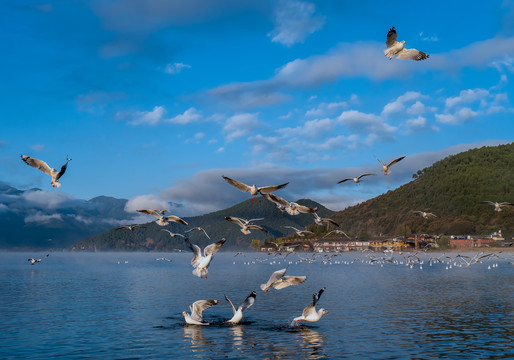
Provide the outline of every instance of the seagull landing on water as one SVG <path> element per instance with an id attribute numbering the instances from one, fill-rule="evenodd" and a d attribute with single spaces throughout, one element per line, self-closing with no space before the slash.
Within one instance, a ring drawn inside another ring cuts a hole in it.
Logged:
<path id="1" fill-rule="evenodd" d="M 429 219 L 431 217 L 438 217 L 434 214 L 429 212 L 419 211 L 413 211 L 413 213 L 417 213 L 421 215 L 424 219 Z"/>
<path id="2" fill-rule="evenodd" d="M 179 217 L 173 215 L 169 216 L 164 216 L 163 214 L 168 211 L 166 210 L 154 210 L 144 209 L 140 209 L 135 211 L 140 212 L 146 214 L 155 216 L 158 219 L 155 221 L 158 225 L 163 226 L 168 225 L 170 221 L 182 224 L 184 225 L 188 225 L 188 223 Z"/>
<path id="3" fill-rule="evenodd" d="M 386 44 L 388 48 L 384 50 L 384 55 L 391 60 L 396 54 L 396 58 L 402 60 L 414 60 L 418 61 L 428 59 L 429 55 L 423 52 L 419 51 L 415 49 L 408 49 L 404 47 L 405 41 L 397 42 L 397 34 L 394 26 L 387 32 L 387 39 Z"/>
<path id="4" fill-rule="evenodd" d="M 267 230 L 257 225 L 251 224 L 249 223 L 253 220 L 247 220 L 236 217 L 232 217 L 228 216 L 224 218 L 226 219 L 225 220 L 236 223 L 237 224 L 241 227 L 240 231 L 244 234 L 246 235 L 251 233 L 250 229 L 256 229 L 262 231 L 266 233 L 268 232 Z M 257 219 L 252 219 L 255 220 L 259 220 Z"/>
<path id="5" fill-rule="evenodd" d="M 262 195 L 271 193 L 288 185 L 288 183 L 286 183 L 279 185 L 261 187 L 257 187 L 255 184 L 251 186 L 245 184 L 236 180 L 234 180 L 223 175 L 221 176 L 231 185 L 244 192 L 249 192 L 252 196 L 252 201 L 257 201 L 257 198 L 253 198 L 259 194 L 263 194 Z"/>
<path id="6" fill-rule="evenodd" d="M 60 171 L 50 167 L 47 163 L 41 160 L 25 155 L 21 155 L 21 159 L 27 164 L 35 168 L 40 170 L 44 173 L 50 176 L 52 179 L 51 181 L 52 187 L 57 188 L 61 186 L 59 180 L 64 174 L 67 168 L 68 162 L 72 160 L 67 154 L 66 159 L 66 163 L 61 167 Z"/>
<path id="7" fill-rule="evenodd" d="M 382 170 L 385 176 L 391 173 L 390 169 L 389 168 L 393 165 L 405 158 L 407 156 L 402 156 L 393 160 L 388 164 L 387 165 L 383 163 L 380 159 L 377 158 L 377 159 L 382 165 Z"/>
<path id="8" fill-rule="evenodd" d="M 267 283 L 260 285 L 261 290 L 267 292 L 268 292 L 272 286 L 274 289 L 279 290 L 292 285 L 297 285 L 302 283 L 308 278 L 305 276 L 284 276 L 287 269 L 280 269 L 282 270 L 275 271 L 270 277 Z"/>
<path id="9" fill-rule="evenodd" d="M 316 311 L 315 306 L 319 300 L 320 297 L 326 288 L 325 287 L 319 290 L 318 294 L 314 293 L 313 295 L 313 299 L 312 303 L 305 307 L 301 316 L 294 318 L 294 321 L 297 322 L 304 321 L 315 322 L 321 319 L 324 314 L 329 313 L 323 307 Z"/>
<path id="10" fill-rule="evenodd" d="M 196 325 L 209 325 L 209 323 L 203 322 L 203 317 L 202 315 L 203 311 L 209 308 L 214 305 L 218 304 L 218 300 L 199 300 L 195 302 L 190 306 L 191 315 L 185 311 L 181 313 L 184 317 L 187 324 Z"/>
<path id="11" fill-rule="evenodd" d="M 357 177 L 350 178 L 346 178 L 338 182 L 338 184 L 341 183 L 351 180 L 352 180 L 356 183 L 359 183 L 361 178 L 366 176 L 375 175 L 377 174 L 366 173 L 364 174 L 362 174 Z"/>
<path id="12" fill-rule="evenodd" d="M 257 292 L 253 291 L 236 310 L 236 309 L 233 304 L 227 296 L 225 296 L 226 301 L 231 305 L 233 312 L 233 317 L 229 320 L 227 322 L 232 324 L 236 324 L 240 322 L 243 316 L 243 309 L 247 309 L 253 305 L 255 301 L 256 297 L 256 293 Z"/>
<path id="13" fill-rule="evenodd" d="M 196 268 L 193 270 L 193 274 L 201 278 L 202 278 L 204 274 L 207 279 L 208 267 L 213 257 L 217 253 L 221 247 L 226 241 L 225 238 L 215 243 L 209 245 L 205 247 L 202 255 L 200 247 L 191 243 L 188 238 L 184 238 L 185 242 L 192 251 L 194 255 L 190 263 Z"/>
<path id="14" fill-rule="evenodd" d="M 36 264 L 36 263 L 40 262 L 45 258 L 49 256 L 49 254 L 45 254 L 47 255 L 40 259 L 29 258 L 27 259 L 31 264 L 32 265 Z"/>
<path id="15" fill-rule="evenodd" d="M 498 212 L 502 211 L 502 207 L 509 206 L 514 206 L 514 204 L 509 202 L 501 202 L 501 203 L 489 201 L 482 201 L 482 203 L 490 204 L 490 205 L 494 206 L 494 210 L 497 212 Z"/>

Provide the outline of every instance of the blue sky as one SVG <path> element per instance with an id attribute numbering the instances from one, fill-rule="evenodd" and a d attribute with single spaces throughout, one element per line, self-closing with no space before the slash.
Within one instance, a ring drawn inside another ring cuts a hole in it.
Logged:
<path id="1" fill-rule="evenodd" d="M 513 142 L 514 129 L 511 79 L 514 68 L 514 1 L 327 1 L 200 0 L 178 1 L 151 0 L 105 1 L 85 1 L 0 1 L 0 31 L 2 43 L 0 101 L 0 181 L 21 189 L 40 187 L 43 199 L 87 199 L 101 195 L 130 199 L 127 209 L 171 207 L 168 202 L 184 205 L 170 210 L 178 215 L 200 214 L 232 205 L 249 197 L 227 184 L 221 174 L 260 186 L 290 182 L 279 194 L 287 199 L 311 198 L 336 211 L 408 183 L 413 173 L 449 155 L 475 147 Z M 399 40 L 406 40 L 406 46 L 431 54 L 429 59 L 418 62 L 387 59 L 383 54 L 387 30 L 395 25 Z M 52 188 L 48 177 L 20 161 L 21 153 L 38 158 L 57 168 L 63 164 L 67 154 L 73 159 L 58 191 Z M 386 162 L 400 155 L 408 156 L 392 168 L 392 175 L 381 175 L 377 157 Z M 336 184 L 341 178 L 357 176 L 362 172 L 378 173 L 359 184 Z"/>

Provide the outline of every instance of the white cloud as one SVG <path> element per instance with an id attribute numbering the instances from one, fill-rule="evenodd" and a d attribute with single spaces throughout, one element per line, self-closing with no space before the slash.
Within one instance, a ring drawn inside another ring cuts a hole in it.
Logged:
<path id="1" fill-rule="evenodd" d="M 74 200 L 73 196 L 60 192 L 52 192 L 52 193 L 40 190 L 36 190 L 32 191 L 25 191 L 19 196 L 28 203 L 34 206 L 46 209 L 54 209 L 67 203 Z"/>
<path id="2" fill-rule="evenodd" d="M 354 131 L 361 133 L 391 133 L 397 130 L 396 128 L 384 122 L 382 118 L 373 114 L 369 114 L 354 110 L 345 111 L 340 115 L 338 119 L 341 124 Z"/>
<path id="3" fill-rule="evenodd" d="M 137 196 L 131 199 L 126 203 L 125 207 L 125 211 L 131 213 L 135 213 L 137 209 L 167 209 L 170 207 L 170 203 L 155 195 L 151 194 L 149 195 L 143 195 Z M 147 220 L 152 218 L 147 215 L 144 215 Z"/>
<path id="4" fill-rule="evenodd" d="M 348 103 L 343 101 L 343 102 L 320 103 L 316 108 L 313 108 L 309 110 L 305 113 L 305 116 L 315 116 L 317 117 L 326 116 L 330 114 L 339 108 L 342 108 L 347 107 Z"/>
<path id="5" fill-rule="evenodd" d="M 452 114 L 436 114 L 435 116 L 438 122 L 446 124 L 454 125 L 469 121 L 478 115 L 478 113 L 470 109 L 471 108 L 464 107 Z"/>
<path id="6" fill-rule="evenodd" d="M 0 203 L 0 213 L 9 211 L 9 210 L 8 206 L 2 203 Z"/>
<path id="7" fill-rule="evenodd" d="M 50 214 L 52 215 L 45 214 L 41 212 L 34 212 L 34 213 L 27 215 L 24 220 L 25 223 L 48 223 L 52 221 L 52 220 L 56 220 L 63 221 L 62 216 L 61 214 Z"/>
<path id="8" fill-rule="evenodd" d="M 39 152 L 44 150 L 45 149 L 45 145 L 40 144 L 36 144 L 32 146 L 31 145 L 31 149 L 36 152 Z"/>
<path id="9" fill-rule="evenodd" d="M 155 125 L 161 121 L 165 112 L 164 106 L 155 106 L 152 111 L 146 112 L 137 112 L 132 115 L 132 121 L 130 121 L 130 125 Z"/>
<path id="10" fill-rule="evenodd" d="M 226 141 L 231 141 L 236 139 L 248 135 L 252 131 L 257 128 L 260 124 L 258 120 L 258 113 L 241 113 L 228 118 L 225 123 L 223 127 L 223 131 L 226 135 Z"/>
<path id="11" fill-rule="evenodd" d="M 216 151 L 216 153 L 223 153 L 225 150 L 225 148 L 223 147 L 219 147 Z"/>
<path id="12" fill-rule="evenodd" d="M 194 134 L 194 138 L 195 140 L 199 140 L 205 137 L 206 134 L 203 132 L 198 132 Z"/>
<path id="13" fill-rule="evenodd" d="M 200 121 L 202 118 L 202 114 L 193 107 L 188 108 L 183 114 L 180 114 L 172 118 L 165 120 L 165 122 L 176 124 L 184 125 L 187 124 L 194 122 Z"/>
<path id="14" fill-rule="evenodd" d="M 419 35 L 421 39 L 422 40 L 424 41 L 435 42 L 439 41 L 438 37 L 434 35 L 430 36 L 424 35 L 424 34 L 422 31 Z"/>
<path id="15" fill-rule="evenodd" d="M 168 74 L 176 74 L 180 73 L 183 69 L 191 68 L 191 66 L 183 63 L 174 63 L 172 64 L 170 63 L 166 65 L 164 72 Z"/>
<path id="16" fill-rule="evenodd" d="M 451 108 L 458 105 L 471 103 L 477 101 L 484 101 L 489 95 L 489 91 L 485 89 L 474 89 L 462 90 L 459 95 L 459 96 L 447 98 L 445 103 L 447 108 Z"/>
<path id="17" fill-rule="evenodd" d="M 277 130 L 277 133 L 282 134 L 286 137 L 301 137 L 314 138 L 319 136 L 326 132 L 333 130 L 337 124 L 337 121 L 327 118 L 323 119 L 319 119 L 311 120 L 306 122 L 302 125 L 294 128 L 284 128 Z"/>
<path id="18" fill-rule="evenodd" d="M 420 101 L 417 101 L 413 104 L 408 108 L 407 108 L 406 112 L 409 116 L 413 116 L 422 115 L 428 112 L 434 112 L 438 109 L 435 107 L 428 107 Z"/>
<path id="19" fill-rule="evenodd" d="M 418 92 L 414 92 L 410 91 L 400 96 L 394 101 L 385 105 L 382 114 L 386 116 L 391 114 L 396 113 L 403 111 L 405 107 L 404 103 L 416 100 L 422 97 L 422 94 Z"/>
<path id="20" fill-rule="evenodd" d="M 278 42 L 289 47 L 297 43 L 302 43 L 307 36 L 317 31 L 323 27 L 325 22 L 325 17 L 315 15 L 316 9 L 314 4 L 307 2 L 292 0 L 280 0 L 277 4 L 274 14 L 275 19 L 275 29 L 267 35 L 272 37 L 272 42 Z"/>

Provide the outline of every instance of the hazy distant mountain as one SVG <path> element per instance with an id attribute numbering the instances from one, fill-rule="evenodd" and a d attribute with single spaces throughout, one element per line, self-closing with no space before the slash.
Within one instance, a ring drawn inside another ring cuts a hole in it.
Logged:
<path id="1" fill-rule="evenodd" d="M 504 202 L 514 202 L 514 142 L 512 144 L 474 149 L 451 156 L 437 162 L 413 175 L 414 180 L 394 190 L 334 214 L 332 218 L 341 224 L 342 229 L 354 236 L 364 237 L 382 234 L 394 235 L 405 233 L 454 234 L 488 234 L 501 229 L 506 236 L 514 235 L 514 208 L 506 208 L 501 212 L 495 212 L 492 206 L 482 203 L 482 201 Z M 436 214 L 438 218 L 424 219 L 412 211 L 427 211 Z"/>
<path id="2" fill-rule="evenodd" d="M 175 249 L 186 249 L 183 238 L 179 237 L 171 238 L 168 233 L 160 230 L 165 229 L 183 234 L 187 230 L 193 227 L 203 227 L 211 238 L 211 241 L 201 232 L 195 231 L 187 234 L 193 243 L 200 245 L 201 247 L 225 237 L 227 241 L 223 249 L 247 249 L 253 239 L 262 240 L 291 234 L 291 230 L 283 227 L 287 225 L 302 228 L 313 223 L 313 214 L 303 214 L 292 216 L 286 213 L 281 213 L 274 204 L 259 196 L 257 203 L 247 200 L 229 208 L 204 215 L 184 218 L 189 224 L 189 226 L 172 223 L 168 226 L 162 227 L 152 222 L 145 224 L 143 228 L 139 228 L 132 231 L 124 229 L 112 229 L 106 232 L 83 240 L 73 246 L 73 250 L 84 250 L 89 251 L 93 250 L 104 251 L 114 250 L 123 251 L 129 250 L 138 251 L 171 251 Z M 239 226 L 224 219 L 226 215 L 249 219 L 265 218 L 254 222 L 268 230 L 268 235 L 258 230 L 252 230 L 251 234 L 245 235 L 241 232 Z M 303 199 L 297 203 L 311 207 L 318 207 L 318 214 L 323 217 L 330 216 L 334 212 L 311 200 Z"/>

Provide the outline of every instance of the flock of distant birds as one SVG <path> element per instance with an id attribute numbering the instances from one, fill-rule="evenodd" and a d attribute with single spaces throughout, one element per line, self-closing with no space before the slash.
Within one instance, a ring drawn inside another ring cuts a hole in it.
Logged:
<path id="1" fill-rule="evenodd" d="M 257 200 L 256 196 L 260 194 L 268 200 L 276 204 L 278 209 L 291 215 L 297 215 L 301 213 L 311 213 L 314 217 L 314 222 L 318 225 L 332 225 L 339 227 L 337 223 L 329 218 L 322 218 L 317 213 L 317 208 L 310 208 L 284 199 L 272 193 L 283 188 L 289 183 L 272 186 L 258 187 L 254 185 L 250 186 L 239 181 L 223 176 L 228 183 L 241 191 L 250 193 L 253 201 Z M 226 238 L 206 246 L 202 251 L 198 245 L 192 244 L 187 236 L 162 229 L 172 237 L 178 236 L 183 237 L 185 242 L 193 253 L 191 263 L 194 268 L 193 274 L 201 278 L 207 278 L 208 269 L 213 257 L 219 250 L 225 242 Z M 394 57 L 401 60 L 422 60 L 427 59 L 429 55 L 418 50 L 405 48 L 405 41 L 398 42 L 395 27 L 391 27 L 387 34 L 386 47 L 384 53 L 390 60 Z M 21 159 L 27 164 L 43 172 L 51 177 L 51 184 L 55 189 L 61 186 L 59 180 L 64 174 L 71 159 L 66 155 L 66 162 L 59 171 L 51 167 L 44 161 L 25 155 L 21 155 Z M 261 289 L 267 292 L 272 287 L 278 290 L 288 286 L 300 284 L 306 280 L 306 276 L 285 276 L 286 268 L 274 272 L 266 283 L 261 285 Z M 218 303 L 218 300 L 199 300 L 190 305 L 190 314 L 186 312 L 182 313 L 187 324 L 202 325 L 208 325 L 203 319 L 202 315 L 203 311 Z M 324 287 L 313 295 L 313 301 L 304 308 L 301 316 L 295 318 L 294 322 L 307 321 L 317 321 L 328 311 L 322 308 L 316 310 L 316 305 L 325 289 Z M 156 223 L 161 226 L 167 226 L 171 221 L 184 225 L 190 225 L 178 216 L 166 215 L 167 210 L 141 209 L 137 211 L 157 218 Z M 233 316 L 227 323 L 235 324 L 240 322 L 243 316 L 243 310 L 247 309 L 254 304 L 257 292 L 253 291 L 236 310 L 231 301 L 225 296 L 226 301 L 232 306 Z M 253 223 L 264 218 L 246 220 L 241 218 L 228 216 L 225 219 L 238 225 L 243 234 L 249 234 L 251 229 L 267 232 L 264 228 Z M 406 156 L 401 156 L 388 163 L 384 163 L 378 159 L 382 166 L 383 175 L 391 174 L 390 167 L 402 160 Z M 358 183 L 365 177 L 377 174 L 365 173 L 358 176 L 344 179 L 337 183 L 352 181 Z M 500 203 L 485 201 L 495 207 L 495 211 L 500 211 L 503 206 L 514 206 L 514 204 L 506 202 Z M 370 257 L 370 263 L 376 263 L 393 262 L 392 258 L 380 258 Z M 300 230 L 290 226 L 285 227 L 292 229 L 299 237 L 312 232 L 305 230 Z M 142 226 L 138 224 L 121 226 L 117 229 L 126 229 L 133 231 Z M 421 211 L 414 211 L 424 218 L 437 217 L 432 213 Z M 205 229 L 197 226 L 184 232 L 201 231 L 210 239 Z M 486 255 L 476 259 L 469 259 L 468 266 L 473 262 L 477 262 L 484 258 L 493 255 Z M 32 265 L 42 261 L 42 259 L 28 258 Z M 407 264 L 411 267 L 415 258 L 411 255 Z M 332 231 L 347 236 L 341 229 Z M 433 260 L 441 262 L 440 259 Z"/>

